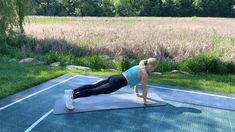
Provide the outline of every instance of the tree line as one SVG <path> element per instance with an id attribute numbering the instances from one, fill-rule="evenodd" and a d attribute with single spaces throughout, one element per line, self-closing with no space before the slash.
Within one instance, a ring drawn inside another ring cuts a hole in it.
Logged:
<path id="1" fill-rule="evenodd" d="M 34 8 L 32 14 L 36 15 L 55 16 L 161 16 L 184 17 L 197 16 L 208 17 L 235 17 L 235 11 L 234 7 L 235 3 L 235 0 L 33 0 Z"/>

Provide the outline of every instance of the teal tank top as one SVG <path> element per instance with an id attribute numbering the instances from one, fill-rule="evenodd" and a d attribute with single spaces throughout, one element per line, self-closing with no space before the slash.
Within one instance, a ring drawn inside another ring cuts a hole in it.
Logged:
<path id="1" fill-rule="evenodd" d="M 128 83 L 128 86 L 129 84 L 131 88 L 132 87 L 136 85 L 141 82 L 141 78 L 138 76 L 138 72 L 142 69 L 145 68 L 138 65 L 135 66 L 134 66 L 122 73 L 126 78 Z"/>

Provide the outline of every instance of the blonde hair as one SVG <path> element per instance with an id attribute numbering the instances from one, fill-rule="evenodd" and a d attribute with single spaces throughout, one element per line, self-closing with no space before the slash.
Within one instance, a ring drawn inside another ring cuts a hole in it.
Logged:
<path id="1" fill-rule="evenodd" d="M 156 68 L 157 62 L 158 61 L 154 58 L 150 58 L 146 60 L 141 60 L 139 64 L 139 66 L 140 66 L 144 67 L 146 71 L 148 74 L 148 75 L 152 72 L 154 72 L 152 71 Z"/>
<path id="2" fill-rule="evenodd" d="M 139 64 L 140 66 L 144 67 L 148 66 L 152 67 L 156 66 L 157 62 L 158 61 L 154 58 L 150 58 L 146 60 L 141 60 Z"/>

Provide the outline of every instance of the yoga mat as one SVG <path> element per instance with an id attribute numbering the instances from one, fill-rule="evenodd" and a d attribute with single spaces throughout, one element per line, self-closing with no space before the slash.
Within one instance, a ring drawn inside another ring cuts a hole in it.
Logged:
<path id="1" fill-rule="evenodd" d="M 81 98 L 76 99 L 74 102 L 75 109 L 73 110 L 68 110 L 66 107 L 64 100 L 62 99 L 57 100 L 55 104 L 53 113 L 56 114 L 63 114 L 72 113 L 83 112 L 100 111 L 104 110 L 123 109 L 131 108 L 148 107 L 159 106 L 166 105 L 166 102 L 157 95 L 158 94 L 153 93 L 149 93 L 148 95 L 148 99 L 147 100 L 152 103 L 150 106 L 145 106 L 143 103 L 143 98 L 138 97 L 134 94 L 115 94 L 103 95 L 93 96 Z"/>

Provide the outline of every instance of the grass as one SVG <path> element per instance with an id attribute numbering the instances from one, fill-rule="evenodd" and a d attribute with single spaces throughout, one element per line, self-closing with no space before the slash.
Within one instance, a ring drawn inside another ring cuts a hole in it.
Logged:
<path id="1" fill-rule="evenodd" d="M 0 99 L 18 92 L 23 90 L 34 86 L 39 84 L 67 73 L 88 74 L 92 74 L 104 76 L 109 76 L 115 74 L 120 74 L 120 72 L 116 73 L 96 71 L 92 71 L 86 72 L 78 70 L 69 70 L 62 67 L 58 67 L 56 68 L 45 65 L 34 65 L 18 64 L 0 63 Z M 180 86 L 189 87 L 204 90 L 209 90 L 217 92 L 231 93 L 235 93 L 235 75 L 218 75 L 208 74 L 188 75 L 174 74 L 170 73 L 166 73 L 161 76 L 152 76 L 148 81 L 160 84 L 164 84 Z"/>
<path id="2" fill-rule="evenodd" d="M 193 88 L 201 90 L 207 90 L 217 92 L 226 93 L 230 93 L 235 94 L 235 75 L 223 75 L 205 74 L 186 75 L 178 74 L 166 73 L 161 76 L 157 77 L 152 77 L 150 78 L 150 82 L 169 85 L 180 86 Z"/>
<path id="3" fill-rule="evenodd" d="M 26 17 L 26 22 L 35 23 L 59 23 L 74 22 L 79 22 L 79 20 L 77 19 L 73 19 L 70 17 L 52 17 L 54 18 L 50 17 L 52 18 L 48 17 Z"/>
<path id="4" fill-rule="evenodd" d="M 7 96 L 13 94 L 41 83 L 46 81 L 64 74 L 69 72 L 60 68 L 51 68 L 47 66 L 22 65 L 23 64 L 12 64 L 0 63 L 0 98 L 6 97 Z"/>

